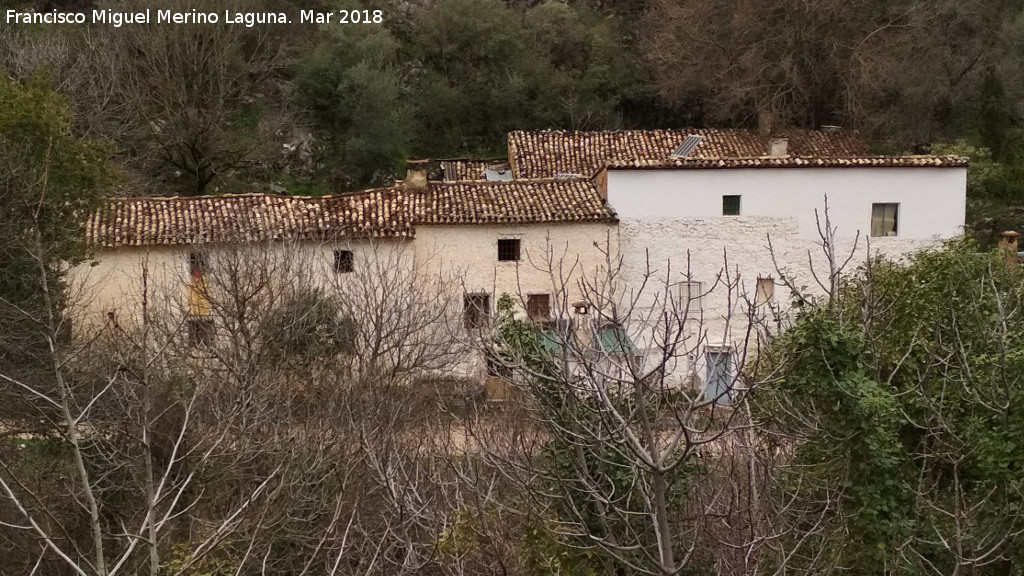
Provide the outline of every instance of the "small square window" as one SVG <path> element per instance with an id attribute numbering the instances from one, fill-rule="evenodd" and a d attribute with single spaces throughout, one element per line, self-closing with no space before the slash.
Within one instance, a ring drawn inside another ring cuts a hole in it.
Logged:
<path id="1" fill-rule="evenodd" d="M 897 236 L 898 228 L 898 203 L 872 203 L 871 228 L 871 236 L 876 237 Z"/>
<path id="2" fill-rule="evenodd" d="M 479 329 L 484 328 L 489 324 L 490 316 L 490 299 L 489 294 L 483 293 L 469 294 L 464 295 L 464 307 L 463 324 L 466 329 Z"/>
<path id="3" fill-rule="evenodd" d="M 769 278 L 758 278 L 757 281 L 755 295 L 755 306 L 758 306 L 771 303 L 774 296 L 774 288 L 775 286 L 773 278 L 767 277 Z"/>
<path id="4" fill-rule="evenodd" d="M 519 261 L 521 254 L 521 247 L 519 239 L 498 239 L 498 261 Z"/>
<path id="5" fill-rule="evenodd" d="M 703 311 L 703 286 L 702 282 L 694 281 L 685 281 L 680 286 L 680 311 L 686 311 L 689 316 L 697 316 Z"/>
<path id="6" fill-rule="evenodd" d="M 722 215 L 740 215 L 741 195 L 722 195 Z"/>
<path id="7" fill-rule="evenodd" d="M 549 320 L 551 315 L 550 294 L 530 294 L 527 300 L 527 314 L 531 321 L 545 321 Z"/>
<path id="8" fill-rule="evenodd" d="M 215 326 L 212 319 L 191 319 L 187 321 L 187 333 L 189 345 L 195 347 L 203 346 L 204 347 L 212 344 L 215 336 Z"/>
<path id="9" fill-rule="evenodd" d="M 335 273 L 351 273 L 354 269 L 354 256 L 352 251 L 344 250 L 336 250 L 334 253 L 334 263 L 333 268 Z"/>
<path id="10" fill-rule="evenodd" d="M 487 357 L 487 377 L 500 378 L 507 381 L 511 381 L 513 376 L 513 369 L 505 364 L 500 358 Z"/>

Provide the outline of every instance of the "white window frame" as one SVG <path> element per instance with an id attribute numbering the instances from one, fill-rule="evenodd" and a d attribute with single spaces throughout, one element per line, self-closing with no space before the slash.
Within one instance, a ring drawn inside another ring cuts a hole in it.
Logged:
<path id="1" fill-rule="evenodd" d="M 688 302 L 689 304 L 688 316 L 698 316 L 704 311 L 704 283 L 700 281 L 687 280 L 680 283 L 679 288 L 679 302 L 681 311 L 686 311 Z M 696 287 L 696 294 L 694 294 L 693 287 Z"/>
<path id="2" fill-rule="evenodd" d="M 767 277 L 758 277 L 756 282 L 754 302 L 755 306 L 771 305 L 774 301 L 774 295 L 775 283 L 773 278 L 769 276 Z"/>
<path id="3" fill-rule="evenodd" d="M 710 388 L 714 383 L 711 372 L 711 355 L 725 355 L 728 359 L 727 372 L 725 376 L 726 385 L 730 388 L 729 392 L 715 400 L 715 404 L 719 406 L 726 406 L 731 404 L 731 388 L 735 385 L 736 377 L 736 351 L 730 346 L 706 346 L 704 352 L 704 395 L 706 400 L 711 400 L 719 395 L 719 393 L 711 394 Z"/>

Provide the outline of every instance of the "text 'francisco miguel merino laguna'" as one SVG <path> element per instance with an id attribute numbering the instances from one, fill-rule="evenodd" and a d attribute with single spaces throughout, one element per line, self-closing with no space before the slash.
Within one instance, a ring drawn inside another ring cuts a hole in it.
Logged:
<path id="1" fill-rule="evenodd" d="M 86 12 L 59 12 L 55 10 L 45 12 L 6 10 L 6 24 L 108 24 L 118 27 L 127 24 L 167 23 L 172 24 L 215 24 L 219 23 L 240 24 L 251 27 L 257 24 L 286 24 L 290 22 L 287 13 L 253 12 L 238 12 L 224 11 L 223 16 L 215 12 L 156 10 L 147 9 L 139 12 L 119 12 L 107 9 L 91 11 L 91 20 Z"/>

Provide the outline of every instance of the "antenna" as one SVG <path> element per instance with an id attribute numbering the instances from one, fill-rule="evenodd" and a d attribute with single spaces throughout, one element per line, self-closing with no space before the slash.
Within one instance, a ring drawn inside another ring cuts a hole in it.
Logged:
<path id="1" fill-rule="evenodd" d="M 685 157 L 691 153 L 699 144 L 702 140 L 702 135 L 687 135 L 681 144 L 676 148 L 672 154 L 675 157 Z"/>

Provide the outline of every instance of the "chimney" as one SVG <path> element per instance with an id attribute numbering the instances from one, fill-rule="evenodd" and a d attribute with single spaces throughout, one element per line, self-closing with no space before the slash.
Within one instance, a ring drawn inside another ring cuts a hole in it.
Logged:
<path id="1" fill-rule="evenodd" d="M 406 178 L 404 182 L 404 188 L 408 191 L 425 191 L 428 189 L 427 170 L 428 160 L 409 160 L 407 163 L 407 171 Z"/>
<path id="2" fill-rule="evenodd" d="M 769 157 L 779 158 L 788 156 L 788 139 L 784 137 L 778 137 L 776 138 L 772 138 L 769 142 Z"/>

